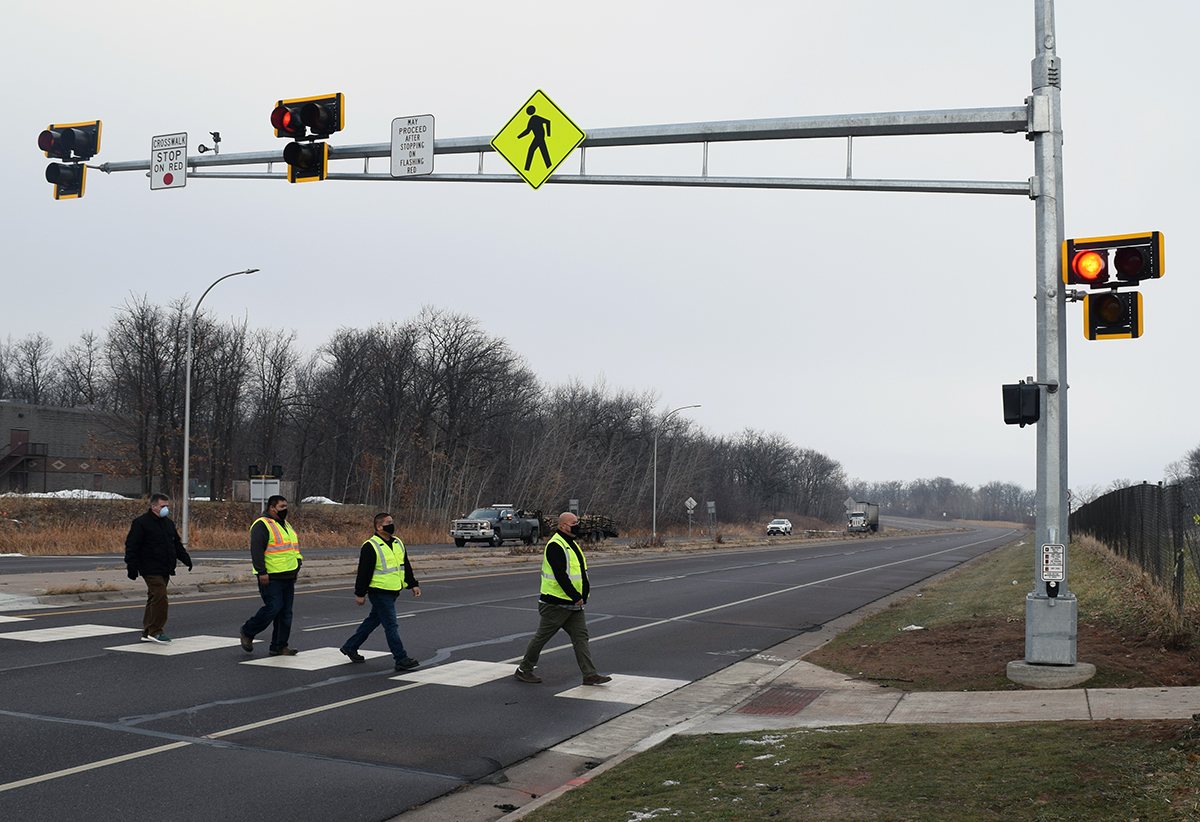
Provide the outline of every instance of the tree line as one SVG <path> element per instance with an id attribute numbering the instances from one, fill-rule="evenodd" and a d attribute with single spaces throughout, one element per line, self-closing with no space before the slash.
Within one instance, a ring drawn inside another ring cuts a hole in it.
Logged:
<path id="1" fill-rule="evenodd" d="M 658 521 L 664 525 L 687 521 L 682 503 L 689 495 L 699 500 L 698 521 L 705 520 L 703 501 L 715 501 L 719 521 L 742 521 L 787 514 L 838 523 L 849 482 L 838 461 L 777 434 L 748 429 L 733 435 L 712 435 L 678 414 L 667 421 L 655 394 L 579 383 L 544 385 L 504 339 L 486 334 L 477 318 L 428 306 L 410 320 L 339 330 L 313 352 L 302 351 L 294 331 L 250 328 L 246 320 L 222 322 L 201 311 L 194 325 L 191 434 L 191 477 L 208 481 L 213 498 L 229 498 L 234 480 L 246 478 L 248 465 L 283 466 L 284 478 L 297 481 L 298 497 L 315 496 L 410 512 L 433 524 L 497 501 L 553 511 L 578 498 L 582 512 L 608 514 L 627 524 L 649 524 L 654 491 L 654 441 L 658 435 Z M 105 428 L 101 456 L 140 480 L 142 491 L 181 492 L 187 328 L 193 309 L 187 298 L 161 305 L 132 294 L 101 333 L 89 331 L 59 353 L 43 333 L 0 344 L 0 398 L 33 404 L 94 409 Z"/>

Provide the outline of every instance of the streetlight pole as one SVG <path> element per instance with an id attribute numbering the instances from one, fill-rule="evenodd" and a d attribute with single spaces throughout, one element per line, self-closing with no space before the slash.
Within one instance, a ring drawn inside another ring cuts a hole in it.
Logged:
<path id="1" fill-rule="evenodd" d="M 653 479 L 652 542 L 656 541 L 657 535 L 656 525 L 657 507 L 657 448 L 659 431 L 673 415 L 683 410 L 701 407 L 699 404 L 695 404 L 677 408 L 668 412 L 659 425 L 655 428 L 653 459 Z"/>
<path id="2" fill-rule="evenodd" d="M 191 379 L 193 355 L 193 334 L 194 324 L 201 304 L 209 292 L 220 282 L 231 277 L 256 273 L 260 269 L 247 269 L 222 276 L 212 283 L 205 291 L 197 302 L 188 324 L 186 359 L 184 444 L 182 510 L 182 534 L 181 539 L 184 549 L 188 548 L 189 537 L 188 525 L 190 488 L 190 435 Z"/>

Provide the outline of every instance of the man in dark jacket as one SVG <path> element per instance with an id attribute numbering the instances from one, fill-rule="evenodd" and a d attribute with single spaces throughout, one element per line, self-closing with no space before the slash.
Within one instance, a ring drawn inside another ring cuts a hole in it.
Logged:
<path id="1" fill-rule="evenodd" d="M 147 584 L 148 599 L 144 614 L 142 641 L 164 644 L 171 641 L 164 631 L 168 615 L 167 585 L 169 576 L 174 575 L 177 561 L 181 562 L 191 571 L 193 562 L 183 546 L 174 523 L 169 517 L 168 496 L 159 493 L 151 496 L 149 511 L 133 520 L 125 544 L 125 562 L 129 579 L 134 580 L 140 574 Z"/>
<path id="2" fill-rule="evenodd" d="M 395 536 L 394 518 L 389 513 L 378 513 L 374 519 L 375 535 L 366 541 L 361 548 L 354 593 L 357 605 L 362 607 L 369 597 L 372 607 L 371 612 L 352 636 L 339 649 L 354 663 L 365 662 L 365 657 L 357 651 L 376 627 L 382 624 L 389 647 L 393 653 L 395 671 L 408 671 L 419 667 L 419 662 L 408 655 L 398 631 L 396 612 L 396 601 L 400 591 L 406 588 L 411 590 L 414 597 L 421 597 L 421 591 L 403 542 Z"/>

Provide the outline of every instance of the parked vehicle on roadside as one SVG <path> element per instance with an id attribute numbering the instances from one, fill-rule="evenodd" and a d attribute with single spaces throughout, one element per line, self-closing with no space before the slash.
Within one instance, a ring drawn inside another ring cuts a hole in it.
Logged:
<path id="1" fill-rule="evenodd" d="M 505 540 L 520 540 L 526 544 L 531 544 L 541 538 L 541 515 L 539 511 L 531 512 L 516 508 L 511 504 L 494 504 L 489 507 L 476 509 L 467 516 L 453 521 L 450 533 L 456 547 L 461 547 L 470 542 L 483 542 L 495 547 L 502 545 Z"/>
<path id="2" fill-rule="evenodd" d="M 793 527 L 789 519 L 784 518 L 777 518 L 768 523 L 767 532 L 767 536 L 778 535 L 791 535 Z"/>

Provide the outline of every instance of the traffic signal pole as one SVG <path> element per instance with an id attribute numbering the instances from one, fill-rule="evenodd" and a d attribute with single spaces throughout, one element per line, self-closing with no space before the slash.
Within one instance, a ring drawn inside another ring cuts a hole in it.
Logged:
<path id="1" fill-rule="evenodd" d="M 1027 594 L 1025 660 L 1008 664 L 1010 679 L 1050 687 L 1071 685 L 1089 679 L 1095 667 L 1076 664 L 1076 644 L 1078 604 L 1068 585 L 1067 560 L 1068 483 L 1067 476 L 1067 360 L 1065 326 L 1065 288 L 1059 266 L 1061 244 L 1065 236 L 1063 198 L 1060 64 L 1056 52 L 1053 0 L 1035 0 L 1036 54 L 1032 64 L 1031 135 L 1035 152 L 1035 176 L 1033 184 L 1036 213 L 1037 382 L 1044 388 L 1043 413 L 1037 427 L 1037 479 L 1033 590 Z"/>

